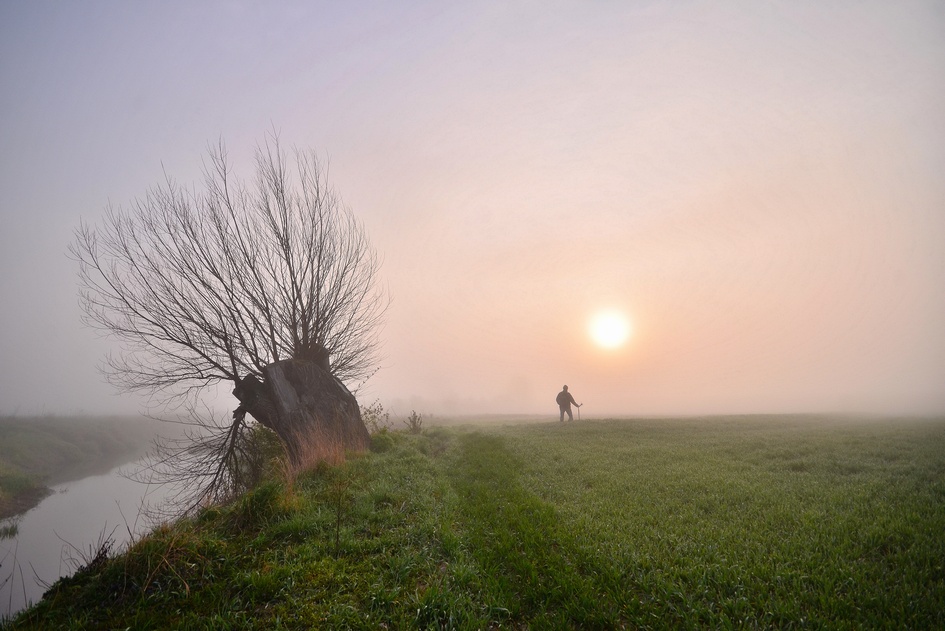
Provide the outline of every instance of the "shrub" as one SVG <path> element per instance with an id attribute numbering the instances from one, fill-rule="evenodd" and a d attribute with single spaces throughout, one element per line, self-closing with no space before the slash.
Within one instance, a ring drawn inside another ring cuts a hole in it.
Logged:
<path id="1" fill-rule="evenodd" d="M 419 434 L 422 430 L 422 415 L 417 413 L 414 409 L 411 413 L 407 419 L 407 427 L 410 433 Z"/>
<path id="2" fill-rule="evenodd" d="M 392 425 L 389 412 L 385 411 L 379 400 L 376 400 L 367 406 L 361 405 L 360 408 L 362 419 L 370 434 L 373 435 L 388 431 Z"/>

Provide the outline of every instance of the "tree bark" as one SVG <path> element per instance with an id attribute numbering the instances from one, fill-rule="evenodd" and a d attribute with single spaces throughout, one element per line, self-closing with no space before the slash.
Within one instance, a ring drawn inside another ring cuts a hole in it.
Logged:
<path id="1" fill-rule="evenodd" d="M 233 393 L 241 403 L 233 415 L 249 413 L 259 422 L 275 432 L 282 441 L 293 465 L 309 465 L 321 460 L 339 461 L 344 459 L 345 451 L 364 451 L 370 446 L 370 437 L 361 417 L 357 400 L 341 381 L 317 363 L 304 360 L 290 359 L 269 364 L 263 370 L 264 382 L 250 375 L 240 381 Z"/>

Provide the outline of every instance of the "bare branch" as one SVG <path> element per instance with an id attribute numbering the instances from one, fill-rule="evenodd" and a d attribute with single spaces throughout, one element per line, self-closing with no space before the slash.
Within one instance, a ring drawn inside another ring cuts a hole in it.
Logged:
<path id="1" fill-rule="evenodd" d="M 328 183 L 327 173 L 313 152 L 294 151 L 294 170 L 274 133 L 255 151 L 256 178 L 250 186 L 234 177 L 222 142 L 210 147 L 204 164 L 202 189 L 182 187 L 169 176 L 126 208 L 109 206 L 100 224 L 80 223 L 69 252 L 79 265 L 79 300 L 86 323 L 120 342 L 120 350 L 105 359 L 104 371 L 109 381 L 124 390 L 145 392 L 168 403 L 193 405 L 207 388 L 228 381 L 237 388 L 250 377 L 263 382 L 267 367 L 286 359 L 305 360 L 325 369 L 341 386 L 368 379 L 376 370 L 379 334 L 390 298 L 377 282 L 380 263 L 363 227 Z M 230 421 L 199 420 L 191 406 L 195 433 L 182 443 L 164 448 L 162 463 L 179 467 L 180 481 L 201 481 L 187 507 L 224 498 L 244 482 L 245 440 L 253 424 L 245 418 L 247 408 L 241 405 Z M 249 410 L 259 422 L 267 423 L 264 410 Z"/>
<path id="2" fill-rule="evenodd" d="M 212 147 L 204 169 L 204 191 L 186 191 L 169 177 L 131 205 L 130 211 L 109 206 L 101 226 L 81 223 L 69 252 L 79 262 L 80 300 L 86 322 L 122 341 L 122 353 L 108 360 L 107 377 L 120 388 L 175 395 L 224 381 L 237 382 L 249 373 L 260 377 L 261 367 L 284 358 L 305 358 L 327 353 L 333 375 L 350 384 L 371 374 L 379 349 L 377 333 L 390 300 L 376 282 L 380 264 L 362 226 L 335 194 L 314 154 L 295 151 L 296 171 L 290 171 L 276 136 L 257 149 L 255 189 L 233 181 L 224 146 Z"/>

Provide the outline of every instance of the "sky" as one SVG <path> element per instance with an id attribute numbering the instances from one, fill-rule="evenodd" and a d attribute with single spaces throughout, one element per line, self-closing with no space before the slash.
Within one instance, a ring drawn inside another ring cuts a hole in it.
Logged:
<path id="1" fill-rule="evenodd" d="M 118 413 L 141 410 L 148 401 L 108 386 L 96 367 L 113 343 L 80 324 L 75 265 L 66 252 L 81 218 L 96 223 L 109 203 L 127 206 L 168 173 L 181 183 L 199 183 L 207 146 L 223 138 L 239 174 L 251 179 L 253 148 L 275 129 L 288 146 L 315 150 L 329 161 L 331 182 L 365 226 L 383 261 L 381 279 L 392 295 L 379 372 L 357 392 L 363 403 L 376 399 L 396 414 L 558 414 L 553 397 L 567 383 L 586 416 L 825 412 L 944 414 L 945 401 L 945 4 L 929 1 L 733 2 L 81 2 L 0 2 L 0 414 Z M 605 308 L 626 316 L 631 335 L 618 348 L 602 348 L 588 334 L 588 321 Z"/>

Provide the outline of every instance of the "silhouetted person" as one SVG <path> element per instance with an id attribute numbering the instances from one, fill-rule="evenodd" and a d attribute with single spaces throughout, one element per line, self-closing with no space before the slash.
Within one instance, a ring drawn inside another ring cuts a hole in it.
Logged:
<path id="1" fill-rule="evenodd" d="M 572 395 L 568 391 L 568 386 L 564 385 L 562 390 L 556 397 L 556 402 L 559 406 L 560 414 L 559 422 L 563 422 L 565 413 L 569 416 L 569 421 L 573 421 L 573 415 L 571 409 L 572 404 L 580 408 L 582 404 L 577 404 Z"/>

